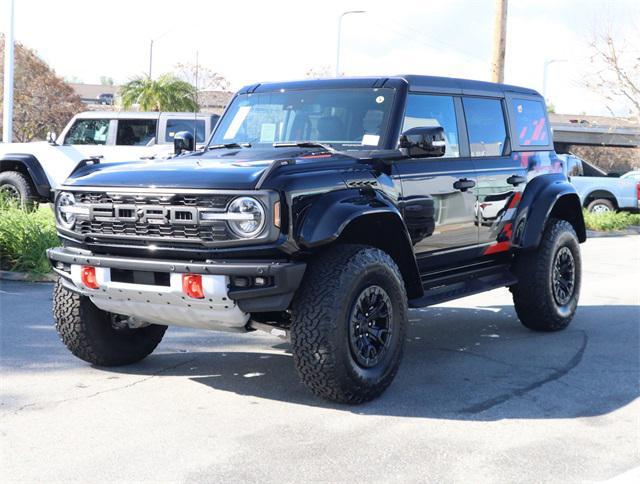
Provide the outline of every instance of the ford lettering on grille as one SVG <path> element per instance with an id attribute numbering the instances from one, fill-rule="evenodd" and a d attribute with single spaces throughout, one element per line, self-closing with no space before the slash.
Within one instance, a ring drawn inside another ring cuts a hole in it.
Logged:
<path id="1" fill-rule="evenodd" d="M 197 207 L 173 206 L 147 205 L 126 204 L 96 204 L 90 206 L 90 219 L 101 222 L 136 222 L 155 225 L 174 224 L 199 224 L 198 215 Z"/>

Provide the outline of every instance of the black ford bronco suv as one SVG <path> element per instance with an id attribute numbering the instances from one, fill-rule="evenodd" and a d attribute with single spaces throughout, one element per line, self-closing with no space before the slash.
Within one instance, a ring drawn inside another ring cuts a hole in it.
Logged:
<path id="1" fill-rule="evenodd" d="M 204 149 L 195 151 L 188 132 L 176 137 L 177 154 L 172 160 L 101 164 L 98 159 L 82 162 L 56 194 L 55 210 L 62 246 L 47 253 L 59 277 L 54 294 L 54 318 L 63 341 L 75 356 L 100 366 L 131 364 L 149 355 L 160 342 L 168 325 L 234 331 L 266 330 L 290 337 L 294 363 L 303 382 L 317 395 L 337 402 L 360 403 L 379 396 L 393 380 L 401 361 L 409 308 L 422 307 L 501 287 L 510 287 L 521 324 L 537 332 L 565 329 L 576 311 L 581 279 L 580 243 L 586 238 L 579 197 L 564 175 L 553 147 L 543 98 L 535 91 L 520 87 L 457 79 L 408 75 L 392 77 L 336 79 L 250 85 L 237 92 Z"/>

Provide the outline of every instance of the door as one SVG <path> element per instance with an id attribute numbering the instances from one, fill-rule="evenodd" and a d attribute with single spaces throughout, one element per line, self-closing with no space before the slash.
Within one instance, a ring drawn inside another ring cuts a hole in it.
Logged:
<path id="1" fill-rule="evenodd" d="M 504 100 L 497 98 L 463 97 L 463 102 L 470 153 L 477 175 L 475 213 L 479 236 L 479 244 L 492 248 L 484 251 L 484 253 L 492 253 L 508 249 L 511 230 L 511 226 L 507 224 L 515 206 L 526 182 L 526 167 L 522 166 L 519 157 L 511 156 L 510 142 L 505 117 Z"/>
<path id="2" fill-rule="evenodd" d="M 452 96 L 410 93 L 407 98 L 405 117 L 402 131 L 415 127 L 442 126 L 445 133 L 446 145 L 444 157 L 435 158 L 414 158 L 398 161 L 395 166 L 395 175 L 400 181 L 402 189 L 401 205 L 405 207 L 410 206 L 412 200 L 431 200 L 433 205 L 433 215 L 435 226 L 428 233 L 412 234 L 414 249 L 421 271 L 434 266 L 439 255 L 454 251 L 461 252 L 465 249 L 477 246 L 478 236 L 474 213 L 476 177 L 471 159 L 460 157 L 460 134 L 458 124 L 460 109 L 455 106 L 460 102 Z M 405 211 L 405 220 L 409 214 Z"/>

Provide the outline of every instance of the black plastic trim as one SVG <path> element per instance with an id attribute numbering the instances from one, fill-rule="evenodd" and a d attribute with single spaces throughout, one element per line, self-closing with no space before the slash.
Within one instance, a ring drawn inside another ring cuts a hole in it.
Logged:
<path id="1" fill-rule="evenodd" d="M 19 163 L 23 164 L 27 171 L 39 196 L 46 200 L 51 201 L 52 199 L 52 193 L 49 181 L 40 163 L 36 157 L 30 154 L 12 153 L 6 153 L 0 161 L 1 164 L 10 163 Z"/>

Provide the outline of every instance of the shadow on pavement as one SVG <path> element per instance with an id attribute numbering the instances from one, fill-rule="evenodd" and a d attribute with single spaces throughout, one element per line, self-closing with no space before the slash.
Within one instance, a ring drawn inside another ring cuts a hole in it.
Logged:
<path id="1" fill-rule="evenodd" d="M 570 328 L 560 333 L 534 333 L 521 326 L 510 305 L 484 308 L 461 308 L 437 307 L 411 312 L 404 357 L 398 376 L 386 393 L 375 401 L 359 406 L 336 405 L 314 398 L 299 381 L 290 354 L 259 351 L 288 348 L 277 343 L 270 348 L 256 345 L 256 351 L 223 351 L 174 353 L 153 355 L 141 364 L 109 371 L 143 375 L 182 376 L 217 390 L 267 399 L 348 411 L 358 414 L 474 420 L 561 418 L 585 417 L 606 414 L 624 406 L 639 397 L 640 353 L 639 334 L 640 308 L 636 306 L 581 306 Z M 189 343 L 179 336 L 171 341 L 172 346 Z"/>

